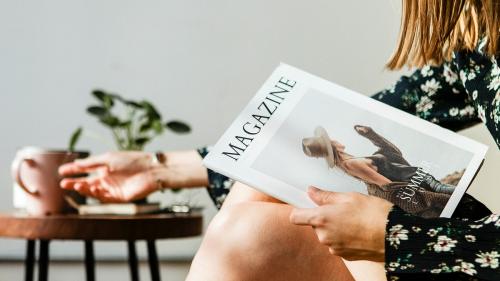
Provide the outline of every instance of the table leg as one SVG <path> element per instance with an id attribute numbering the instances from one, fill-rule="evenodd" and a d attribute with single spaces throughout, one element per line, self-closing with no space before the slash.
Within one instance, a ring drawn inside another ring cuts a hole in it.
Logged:
<path id="1" fill-rule="evenodd" d="M 85 255 L 85 262 L 86 280 L 89 281 L 95 281 L 95 262 L 94 249 L 93 240 L 86 240 L 84 241 Z"/>
<path id="2" fill-rule="evenodd" d="M 128 248 L 128 261 L 130 270 L 131 278 L 132 281 L 139 281 L 138 262 L 135 241 L 133 240 L 129 240 L 128 242 L 127 240 Z"/>
<path id="3" fill-rule="evenodd" d="M 47 281 L 48 279 L 48 273 L 49 253 L 49 244 L 50 240 L 40 240 L 40 247 L 38 265 L 38 280 L 41 281 Z"/>
<path id="4" fill-rule="evenodd" d="M 35 255 L 35 249 L 36 241 L 34 240 L 27 240 L 26 246 L 25 267 L 25 281 L 33 281 L 33 274 Z"/>
<path id="5" fill-rule="evenodd" d="M 154 281 L 159 281 L 161 280 L 159 268 L 159 263 L 156 249 L 155 240 L 149 240 L 145 242 L 147 243 L 148 256 L 148 260 L 150 269 L 151 276 L 151 280 Z"/>

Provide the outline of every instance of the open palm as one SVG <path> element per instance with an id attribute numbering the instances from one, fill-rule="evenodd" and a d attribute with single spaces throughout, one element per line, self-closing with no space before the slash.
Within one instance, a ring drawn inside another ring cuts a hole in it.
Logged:
<path id="1" fill-rule="evenodd" d="M 83 160 L 71 163 L 61 166 L 60 170 L 60 174 L 64 176 L 70 176 L 80 173 L 89 173 L 89 177 L 73 178 L 66 178 L 61 181 L 61 188 L 74 190 L 84 195 L 96 198 L 103 202 L 127 202 L 144 198 L 150 193 L 155 190 L 155 182 L 152 173 L 145 160 L 144 153 L 130 152 L 116 152 L 96 156 Z"/>

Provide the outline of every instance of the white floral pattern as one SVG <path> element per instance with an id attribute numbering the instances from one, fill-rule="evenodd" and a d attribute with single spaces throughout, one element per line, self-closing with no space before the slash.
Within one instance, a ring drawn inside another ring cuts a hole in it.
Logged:
<path id="1" fill-rule="evenodd" d="M 398 224 L 391 227 L 388 232 L 387 237 L 388 242 L 389 240 L 390 245 L 395 247 L 396 249 L 399 244 L 400 244 L 401 240 L 407 240 L 408 238 L 408 230 L 404 229 L 403 226 Z"/>
<path id="2" fill-rule="evenodd" d="M 459 264 L 459 265 L 453 267 L 453 271 L 458 272 L 462 272 L 469 275 L 475 275 L 477 272 L 475 268 L 474 264 L 462 261 Z"/>
<path id="3" fill-rule="evenodd" d="M 481 267 L 489 267 L 493 269 L 495 269 L 499 267 L 499 260 L 500 254 L 496 251 L 492 251 L 490 252 L 486 252 L 484 253 L 480 252 L 480 253 L 476 255 L 478 256 L 475 260 L 476 263 L 480 264 Z"/>
<path id="4" fill-rule="evenodd" d="M 444 235 L 439 235 L 437 241 L 433 246 L 434 251 L 439 253 L 440 252 L 444 252 L 449 251 L 456 246 L 457 240 L 454 240 Z"/>
<path id="5" fill-rule="evenodd" d="M 472 242 L 470 243 L 476 242 L 476 238 L 475 235 L 465 235 L 465 238 L 467 242 Z"/>
<path id="6" fill-rule="evenodd" d="M 428 80 L 424 83 L 426 84 L 421 85 L 421 90 L 426 93 L 430 96 L 432 96 L 437 93 L 437 92 L 441 87 L 440 83 L 433 78 L 430 80 Z"/>

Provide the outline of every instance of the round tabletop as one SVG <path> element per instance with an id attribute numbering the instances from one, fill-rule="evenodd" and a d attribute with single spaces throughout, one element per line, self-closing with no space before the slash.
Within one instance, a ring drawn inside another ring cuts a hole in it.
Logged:
<path id="1" fill-rule="evenodd" d="M 58 239 L 79 240 L 151 240 L 171 238 L 178 238 L 196 236 L 202 234 L 203 219 L 201 213 L 177 214 L 153 214 L 131 215 L 79 215 L 75 214 L 42 216 L 33 216 L 22 213 L 0 213 L 0 237 L 20 238 L 34 240 L 49 240 Z"/>

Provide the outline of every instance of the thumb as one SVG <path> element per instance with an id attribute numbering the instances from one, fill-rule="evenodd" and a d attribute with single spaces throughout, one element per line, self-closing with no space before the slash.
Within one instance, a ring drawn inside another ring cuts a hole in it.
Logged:
<path id="1" fill-rule="evenodd" d="M 337 199 L 339 193 L 335 192 L 321 190 L 315 187 L 311 186 L 308 189 L 308 194 L 312 201 L 314 201 L 317 205 L 321 206 L 322 205 L 336 203 Z"/>
<path id="2" fill-rule="evenodd" d="M 104 166 L 106 166 L 106 159 L 104 155 L 96 155 L 98 156 L 93 156 L 83 159 L 78 159 L 72 162 L 64 164 L 59 167 L 59 174 L 63 176 L 67 176 L 75 174 L 91 172 L 97 168 Z"/>

